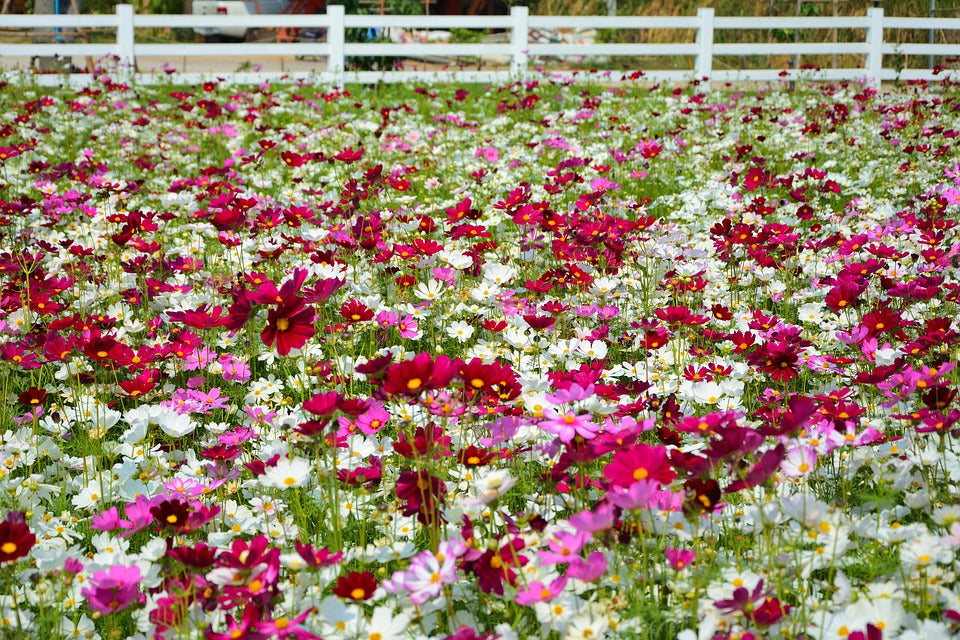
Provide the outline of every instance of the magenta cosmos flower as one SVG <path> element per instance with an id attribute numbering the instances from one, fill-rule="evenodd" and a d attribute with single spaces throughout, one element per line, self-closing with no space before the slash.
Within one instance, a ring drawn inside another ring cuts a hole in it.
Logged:
<path id="1" fill-rule="evenodd" d="M 138 567 L 134 566 L 129 567 L 117 565 L 111 567 L 106 571 L 100 571 L 96 572 L 90 582 L 92 586 L 81 591 L 91 609 L 100 614 L 110 614 L 124 609 L 138 598 L 141 573 Z"/>
<path id="2" fill-rule="evenodd" d="M 614 486 L 627 487 L 638 481 L 650 479 L 664 484 L 670 482 L 677 476 L 669 465 L 666 447 L 660 446 L 654 446 L 638 443 L 625 450 L 618 451 L 614 454 L 613 459 L 604 469 L 603 474 Z"/>

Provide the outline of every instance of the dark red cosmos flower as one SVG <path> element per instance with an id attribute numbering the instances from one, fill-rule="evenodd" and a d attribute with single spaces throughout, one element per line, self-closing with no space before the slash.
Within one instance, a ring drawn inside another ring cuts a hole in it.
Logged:
<path id="1" fill-rule="evenodd" d="M 305 305 L 303 299 L 295 296 L 285 300 L 268 312 L 267 325 L 261 333 L 261 338 L 268 347 L 276 343 L 277 352 L 284 357 L 293 349 L 301 349 L 315 333 L 314 324 L 316 315 L 313 309 Z"/>
<path id="2" fill-rule="evenodd" d="M 522 539 L 517 537 L 502 546 L 498 544 L 494 549 L 488 548 L 483 551 L 475 550 L 468 551 L 460 565 L 460 569 L 468 573 L 473 573 L 477 578 L 478 587 L 485 593 L 504 594 L 504 583 L 514 585 L 518 576 L 514 568 L 520 568 L 528 563 L 528 558 L 518 553 L 526 546 Z"/>
<path id="3" fill-rule="evenodd" d="M 771 341 L 762 344 L 757 351 L 748 354 L 747 359 L 750 364 L 762 372 L 768 374 L 775 382 L 785 382 L 797 377 L 799 373 L 796 367 L 800 354 L 797 345 L 786 341 L 778 342 Z"/>
<path id="4" fill-rule="evenodd" d="M 31 387 L 19 394 L 18 398 L 18 402 L 25 407 L 31 408 L 42 405 L 46 402 L 48 395 L 47 391 L 41 388 L 35 387 Z"/>
<path id="5" fill-rule="evenodd" d="M 346 147 L 333 156 L 334 159 L 345 163 L 351 163 L 359 160 L 364 156 L 365 150 L 363 147 L 355 150 L 351 147 Z"/>
<path id="6" fill-rule="evenodd" d="M 709 319 L 705 316 L 692 313 L 687 307 L 681 306 L 669 306 L 664 308 L 655 310 L 653 315 L 669 324 L 675 324 L 698 325 L 706 323 Z"/>
<path id="7" fill-rule="evenodd" d="M 36 542 L 36 538 L 26 523 L 24 513 L 17 511 L 12 511 L 7 514 L 5 521 L 0 522 L 0 563 L 11 562 L 27 555 Z"/>
<path id="8" fill-rule="evenodd" d="M 150 512 L 158 526 L 158 530 L 169 528 L 179 533 L 187 533 L 195 530 L 208 522 L 220 512 L 220 506 L 208 507 L 200 503 L 191 503 L 175 498 L 173 499 L 165 499 L 158 504 L 150 508 Z"/>
<path id="9" fill-rule="evenodd" d="M 484 449 L 480 449 L 473 445 L 468 446 L 457 453 L 457 461 L 462 464 L 468 467 L 477 467 L 487 465 L 494 457 L 493 452 Z"/>
<path id="10" fill-rule="evenodd" d="M 784 612 L 777 598 L 768 596 L 770 592 L 763 589 L 764 583 L 762 578 L 753 590 L 749 591 L 744 587 L 739 587 L 735 590 L 732 599 L 719 600 L 714 603 L 718 610 L 727 613 L 741 612 L 752 622 L 761 626 L 769 626 L 777 623 L 782 619 Z"/>
<path id="11" fill-rule="evenodd" d="M 383 385 L 383 392 L 392 395 L 403 395 L 415 397 L 426 390 L 445 388 L 457 374 L 463 363 L 458 359 L 451 359 L 444 355 L 437 356 L 435 360 L 427 352 L 416 355 L 413 359 L 394 364 L 387 369 Z"/>
<path id="12" fill-rule="evenodd" d="M 92 360 L 96 361 L 111 360 L 120 354 L 124 346 L 113 337 L 109 335 L 103 336 L 98 333 L 91 336 L 87 342 L 83 347 L 84 354 Z"/>
<path id="13" fill-rule="evenodd" d="M 488 594 L 492 592 L 500 595 L 504 595 L 504 583 L 514 585 L 518 574 L 513 569 L 525 566 L 528 562 L 528 558 L 519 552 L 525 548 L 525 542 L 518 536 L 508 542 L 501 544 L 500 536 L 494 538 L 483 547 L 477 548 L 475 533 L 472 523 L 468 517 L 463 516 L 464 524 L 461 528 L 461 535 L 467 543 L 468 548 L 459 565 L 459 569 L 467 573 L 472 573 L 477 577 L 478 585 L 483 592 Z"/>
<path id="14" fill-rule="evenodd" d="M 342 305 L 340 309 L 340 315 L 350 323 L 362 322 L 371 320 L 374 316 L 374 312 L 362 303 L 354 299 L 352 299 Z"/>
<path id="15" fill-rule="evenodd" d="M 751 167 L 744 176 L 743 183 L 744 189 L 749 192 L 766 185 L 769 180 L 769 175 L 762 169 L 758 167 Z"/>
<path id="16" fill-rule="evenodd" d="M 397 480 L 396 491 L 397 497 L 405 503 L 402 512 L 406 516 L 416 514 L 419 522 L 425 525 L 438 522 L 441 517 L 439 506 L 443 501 L 446 494 L 446 487 L 444 482 L 426 471 L 421 470 L 401 473 Z"/>
<path id="17" fill-rule="evenodd" d="M 148 369 L 132 379 L 120 381 L 119 385 L 126 394 L 131 397 L 138 397 L 147 393 L 155 387 L 160 378 L 160 371 L 156 369 Z"/>
<path id="18" fill-rule="evenodd" d="M 445 434 L 442 428 L 432 422 L 424 427 L 417 427 L 413 438 L 409 440 L 407 434 L 401 432 L 393 445 L 394 450 L 403 457 L 408 458 L 428 456 L 434 457 L 438 454 L 447 454 L 450 448 L 451 438 Z"/>
<path id="19" fill-rule="evenodd" d="M 191 567 L 200 568 L 206 568 L 212 566 L 216 560 L 216 556 L 219 551 L 218 547 L 212 547 L 203 542 L 198 542 L 195 547 L 185 546 L 176 546 L 171 548 L 166 552 L 166 556 L 172 558 L 180 563 Z"/>
<path id="20" fill-rule="evenodd" d="M 837 282 L 828 293 L 824 301 L 827 306 L 835 312 L 839 312 L 847 308 L 854 306 L 859 303 L 858 297 L 865 291 L 867 284 L 863 278 L 858 276 L 849 276 L 841 273 Z"/>
<path id="21" fill-rule="evenodd" d="M 765 406 L 754 413 L 752 417 L 761 421 L 761 425 L 757 427 L 757 433 L 763 436 L 792 436 L 799 432 L 805 427 L 816 408 L 814 400 L 805 396 L 795 396 L 790 398 L 787 410 L 783 409 L 779 404 L 772 406 Z"/>
<path id="22" fill-rule="evenodd" d="M 532 314 L 524 314 L 523 318 L 530 328 L 536 330 L 549 329 L 555 324 L 556 318 L 549 316 L 543 316 Z"/>
<path id="23" fill-rule="evenodd" d="M 466 388 L 475 392 L 486 391 L 496 396 L 500 386 L 507 387 L 516 380 L 516 376 L 510 367 L 496 362 L 487 364 L 478 358 L 474 358 L 467 363 L 463 363 L 458 373 L 464 382 Z"/>
<path id="24" fill-rule="evenodd" d="M 721 497 L 721 490 L 718 482 L 711 478 L 704 479 L 700 478 L 692 478 L 684 483 L 685 494 L 684 512 L 690 515 L 699 515 L 712 512 L 716 509 Z"/>
<path id="25" fill-rule="evenodd" d="M 725 493 L 732 493 L 757 486 L 762 484 L 774 474 L 779 467 L 785 456 L 785 448 L 782 443 L 777 445 L 772 449 L 767 451 L 761 456 L 759 461 L 747 472 L 742 479 L 738 479 L 729 484 L 725 489 Z"/>
<path id="26" fill-rule="evenodd" d="M 333 593 L 340 598 L 361 601 L 369 600 L 374 594 L 378 585 L 377 581 L 371 572 L 367 571 L 359 572 L 353 571 L 345 576 L 338 577 L 336 585 L 333 589 Z"/>
<path id="27" fill-rule="evenodd" d="M 339 469 L 337 472 L 337 479 L 341 482 L 349 486 L 368 486 L 373 489 L 380 484 L 383 474 L 383 464 L 381 459 L 375 456 L 370 456 L 369 461 L 371 465 L 358 467 L 350 470 L 346 469 Z"/>
<path id="28" fill-rule="evenodd" d="M 186 311 L 172 312 L 168 312 L 168 317 L 171 321 L 180 322 L 191 328 L 200 329 L 223 326 L 229 322 L 229 316 L 223 316 L 223 310 L 221 306 L 216 306 L 210 309 L 206 303 L 195 309 Z"/>

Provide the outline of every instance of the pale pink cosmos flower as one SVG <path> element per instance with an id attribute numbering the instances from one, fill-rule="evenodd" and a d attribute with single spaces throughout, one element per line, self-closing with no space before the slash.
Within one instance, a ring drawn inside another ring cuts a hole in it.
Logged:
<path id="1" fill-rule="evenodd" d="M 445 586 L 457 582 L 458 578 L 456 567 L 457 560 L 466 552 L 467 546 L 463 541 L 450 540 L 439 543 L 437 552 L 425 551 L 414 557 L 406 571 L 395 572 L 392 577 L 380 584 L 387 592 L 398 593 L 404 590 L 410 592 L 411 602 L 418 606 L 439 595 Z"/>
<path id="2" fill-rule="evenodd" d="M 786 476 L 794 478 L 808 476 L 813 470 L 818 458 L 816 449 L 808 445 L 802 445 L 793 448 L 788 451 L 781 465 L 781 469 Z"/>

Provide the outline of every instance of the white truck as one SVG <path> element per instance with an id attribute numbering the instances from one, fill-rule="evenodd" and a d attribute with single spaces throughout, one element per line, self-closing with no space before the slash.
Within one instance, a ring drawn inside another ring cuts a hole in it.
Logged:
<path id="1" fill-rule="evenodd" d="M 192 7 L 192 15 L 221 15 L 226 16 L 292 13 L 290 0 L 193 0 Z M 253 30 L 241 27 L 232 28 L 226 27 L 205 27 L 193 29 L 206 42 L 243 41 L 250 39 Z"/>

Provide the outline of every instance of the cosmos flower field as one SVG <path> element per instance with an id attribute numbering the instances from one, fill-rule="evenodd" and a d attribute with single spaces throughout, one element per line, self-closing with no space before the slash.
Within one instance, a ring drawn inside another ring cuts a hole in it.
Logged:
<path id="1" fill-rule="evenodd" d="M 960 88 L 948 80 L 876 90 L 857 83 L 740 88 L 591 77 L 575 83 L 542 75 L 502 86 L 416 86 L 334 89 L 305 84 L 130 87 L 105 74 L 88 88 L 49 90 L 12 80 L 0 94 L 0 622 L 14 638 L 355 639 L 597 638 L 936 640 L 960 633 L 960 408 L 957 404 L 960 268 Z"/>

